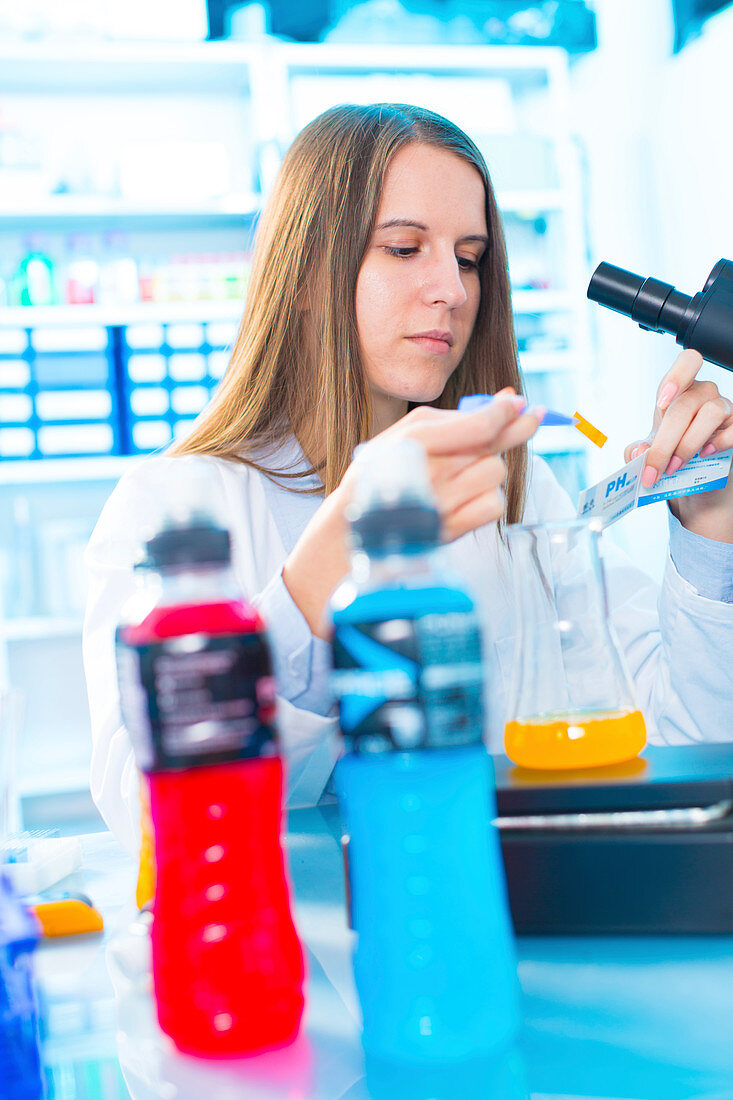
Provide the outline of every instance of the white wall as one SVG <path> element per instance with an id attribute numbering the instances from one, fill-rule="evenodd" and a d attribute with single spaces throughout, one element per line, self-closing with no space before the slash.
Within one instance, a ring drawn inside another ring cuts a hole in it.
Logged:
<path id="1" fill-rule="evenodd" d="M 733 123 L 731 71 L 733 67 L 733 7 L 707 22 L 702 35 L 676 56 L 672 55 L 674 27 L 670 0 L 596 0 L 599 48 L 572 65 L 573 125 L 587 160 L 589 273 L 604 259 L 645 276 L 655 276 L 690 294 L 701 290 L 710 268 L 722 256 L 733 258 Z M 609 443 L 593 457 L 592 470 L 599 477 L 623 464 L 623 445 L 649 430 L 657 384 L 679 350 L 672 337 L 645 333 L 628 319 L 589 303 L 598 342 L 598 360 L 588 368 L 583 412 L 609 435 Z M 666 529 L 665 506 L 657 505 L 622 520 L 611 533 L 643 566 L 658 577 L 663 566 Z M 705 374 L 733 395 L 733 376 L 710 366 Z"/>
<path id="2" fill-rule="evenodd" d="M 691 289 L 700 289 L 714 261 L 722 256 L 733 257 L 733 6 L 707 22 L 701 37 L 688 44 L 680 54 L 667 60 L 661 72 L 664 102 L 653 144 L 653 154 L 657 163 L 664 169 L 664 187 L 659 190 L 659 213 L 665 230 L 660 237 L 660 257 L 668 274 L 666 279 L 683 287 L 692 280 Z"/>

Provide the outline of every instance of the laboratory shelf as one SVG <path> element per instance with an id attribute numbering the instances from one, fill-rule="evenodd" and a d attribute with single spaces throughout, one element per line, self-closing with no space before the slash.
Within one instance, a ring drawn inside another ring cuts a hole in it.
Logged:
<path id="1" fill-rule="evenodd" d="M 157 206 L 130 200 L 114 199 L 107 196 L 75 194 L 51 195 L 44 199 L 26 203 L 15 203 L 12 208 L 0 208 L 0 229 L 26 228 L 30 224 L 42 223 L 45 227 L 64 226 L 68 221 L 88 223 L 124 223 L 126 228 L 158 226 L 162 223 L 197 227 L 238 225 L 257 214 L 261 206 L 261 196 L 255 193 L 230 194 L 217 202 L 201 205 L 177 204 L 174 196 L 164 205 Z"/>
<path id="2" fill-rule="evenodd" d="M 101 481 L 115 482 L 133 465 L 141 461 L 143 456 L 132 455 L 130 456 L 97 456 L 66 458 L 48 458 L 29 460 L 16 460 L 0 462 L 0 485 L 14 485 L 19 486 L 52 483 L 56 484 Z"/>
<path id="3" fill-rule="evenodd" d="M 111 306 L 95 305 L 22 306 L 0 310 L 0 328 L 18 328 L 29 329 L 48 326 L 85 326 L 124 327 L 136 324 L 157 323 L 237 321 L 242 314 L 242 302 L 237 299 L 215 300 L 202 300 L 192 301 L 144 302 Z"/>
<path id="4" fill-rule="evenodd" d="M 162 302 L 146 302 L 115 306 L 91 305 L 28 306 L 7 308 L 0 311 L 0 328 L 34 328 L 44 326 L 125 326 L 147 322 L 167 323 L 191 321 L 203 322 L 225 320 L 238 320 L 242 311 L 242 302 L 236 299 L 219 301 L 209 300 Z M 515 290 L 511 296 L 515 313 L 534 314 L 565 311 L 573 308 L 572 296 L 568 292 L 543 290 Z"/>
<path id="5" fill-rule="evenodd" d="M 17 201 L 12 208 L 0 208 L 0 229 L 26 228 L 30 224 L 42 223 L 45 227 L 64 226 L 68 221 L 88 223 L 124 222 L 127 228 L 164 223 L 202 227 L 236 225 L 257 215 L 262 207 L 262 194 L 252 192 L 229 195 L 216 202 L 201 205 L 177 204 L 174 196 L 163 205 L 154 205 L 102 195 L 76 194 L 53 195 L 27 203 Z M 497 193 L 499 208 L 504 212 L 527 215 L 563 210 L 567 198 L 558 190 L 518 190 Z"/>
<path id="6" fill-rule="evenodd" d="M 0 63 L 1 83 L 5 89 L 41 93 L 61 89 L 65 91 L 118 90 L 203 91 L 219 90 L 230 93 L 247 88 L 249 81 L 249 66 L 256 60 L 256 46 L 228 41 L 176 43 L 142 41 L 116 42 L 45 41 L 5 40 L 0 46 Z"/>
<path id="7" fill-rule="evenodd" d="M 63 638 L 81 636 L 82 618 L 67 618 L 48 616 L 34 616 L 23 618 L 0 620 L 0 638 L 8 642 L 23 641 L 34 641 L 49 638 Z"/>
<path id="8" fill-rule="evenodd" d="M 228 40 L 180 42 L 78 40 L 42 41 L 5 39 L 0 45 L 0 65 L 3 86 L 20 90 L 42 91 L 55 88 L 126 87 L 235 90 L 247 84 L 247 68 L 273 57 L 292 72 L 305 71 L 361 73 L 382 70 L 400 73 L 415 71 L 444 74 L 453 71 L 462 76 L 491 72 L 511 80 L 514 87 L 547 83 L 548 73 L 563 74 L 567 64 L 567 53 L 558 47 L 476 46 L 381 44 L 372 48 L 357 44 L 313 44 L 287 43 L 271 40 L 249 43 Z"/>
<path id="9" fill-rule="evenodd" d="M 314 44 L 284 43 L 278 45 L 276 53 L 278 60 L 293 75 L 301 71 L 312 73 L 315 68 L 322 77 L 332 72 L 357 73 L 385 71 L 402 74 L 416 71 L 442 76 L 454 74 L 463 77 L 491 74 L 511 81 L 513 88 L 520 91 L 530 87 L 547 85 L 548 77 L 561 78 L 567 67 L 567 54 L 559 47 L 477 46 L 380 44 L 372 49 L 359 44 Z"/>

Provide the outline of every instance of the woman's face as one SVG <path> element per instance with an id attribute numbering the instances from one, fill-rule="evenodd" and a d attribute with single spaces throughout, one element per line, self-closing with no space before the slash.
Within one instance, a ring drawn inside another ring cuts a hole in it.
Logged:
<path id="1" fill-rule="evenodd" d="M 488 243 L 483 180 L 473 166 L 450 152 L 430 145 L 413 144 L 402 148 L 391 160 L 379 205 L 375 229 L 356 281 L 356 314 L 362 359 L 370 387 L 378 405 L 390 398 L 403 402 L 427 402 L 438 398 L 463 355 L 474 325 L 480 300 L 479 263 Z"/>

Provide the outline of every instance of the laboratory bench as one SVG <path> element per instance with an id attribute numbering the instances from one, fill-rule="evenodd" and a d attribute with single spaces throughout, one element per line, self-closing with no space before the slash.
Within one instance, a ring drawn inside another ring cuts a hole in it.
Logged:
<path id="1" fill-rule="evenodd" d="M 199 1061 L 179 1054 L 156 1026 L 151 992 L 148 931 L 134 906 L 135 862 L 107 832 L 82 837 L 83 871 L 64 886 L 86 892 L 104 915 L 106 930 L 100 935 L 43 943 L 36 956 L 41 1015 L 42 1050 L 50 1100 L 203 1100 L 388 1100 L 424 1097 L 499 1100 L 602 1100 L 733 1100 L 733 936 L 521 936 L 517 939 L 524 1025 L 514 1048 L 466 1079 L 435 1077 L 435 1088 L 426 1092 L 417 1078 L 366 1067 L 359 1037 L 359 1013 L 350 964 L 351 942 L 344 902 L 344 870 L 337 808 L 334 804 L 290 812 L 287 844 L 298 926 L 307 949 L 307 1006 L 301 1036 L 291 1047 L 254 1058 L 216 1062 Z"/>

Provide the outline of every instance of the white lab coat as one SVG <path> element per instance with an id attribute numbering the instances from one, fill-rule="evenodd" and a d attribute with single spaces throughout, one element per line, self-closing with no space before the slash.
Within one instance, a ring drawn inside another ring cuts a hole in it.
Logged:
<path id="1" fill-rule="evenodd" d="M 154 533 L 168 505 L 172 487 L 182 484 L 203 462 L 211 477 L 211 500 L 231 528 L 234 572 L 243 592 L 268 614 L 268 588 L 277 578 L 288 555 L 269 507 L 262 474 L 245 465 L 217 459 L 155 457 L 141 462 L 122 477 L 103 510 L 87 549 L 89 591 L 83 647 L 93 738 L 91 792 L 109 827 L 131 851 L 136 848 L 138 825 L 137 774 L 128 735 L 121 721 L 114 654 L 114 634 L 122 607 L 136 587 L 132 567 L 145 538 Z M 661 590 L 609 542 L 606 551 L 606 568 L 613 622 L 635 684 L 651 742 L 680 743 L 733 740 L 733 605 L 702 598 L 668 560 Z M 487 673 L 487 740 L 492 751 L 501 751 L 503 723 L 514 648 L 515 614 L 506 551 L 493 524 L 452 543 L 446 550 L 454 568 L 462 574 L 476 599 L 483 626 Z M 338 754 L 335 721 L 280 700 L 279 723 L 288 769 L 288 806 L 314 805 L 323 790 Z M 574 515 L 572 504 L 544 462 L 534 458 L 524 519 L 528 524 Z"/>

